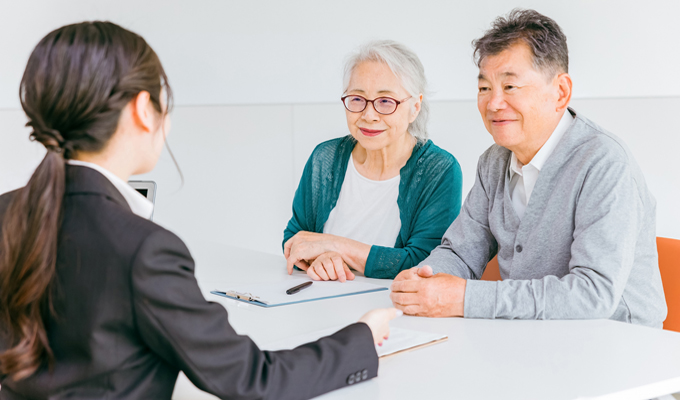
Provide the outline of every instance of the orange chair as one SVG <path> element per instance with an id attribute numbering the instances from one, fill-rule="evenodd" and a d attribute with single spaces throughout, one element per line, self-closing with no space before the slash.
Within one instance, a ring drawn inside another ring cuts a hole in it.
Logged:
<path id="1" fill-rule="evenodd" d="M 495 256 L 488 264 L 480 280 L 493 281 L 498 281 L 502 280 L 500 275 L 498 262 Z"/>
<path id="2" fill-rule="evenodd" d="M 663 329 L 680 332 L 680 240 L 657 237 L 657 244 L 659 259 L 659 266 L 668 309 L 668 315 L 663 325 Z M 488 264 L 486 269 L 481 278 L 482 280 L 493 281 L 501 280 L 497 259 L 495 256 Z"/>
<path id="3" fill-rule="evenodd" d="M 663 329 L 680 332 L 680 240 L 657 237 L 657 246 L 659 258 L 659 266 L 664 290 L 668 309 L 668 315 L 663 325 Z"/>

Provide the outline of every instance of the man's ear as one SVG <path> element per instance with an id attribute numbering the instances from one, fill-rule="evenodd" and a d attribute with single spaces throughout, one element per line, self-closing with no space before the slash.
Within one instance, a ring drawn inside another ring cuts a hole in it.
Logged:
<path id="1" fill-rule="evenodd" d="M 558 92 L 558 95 L 556 111 L 560 112 L 566 109 L 569 105 L 572 93 L 572 81 L 570 75 L 566 73 L 561 73 L 556 78 L 556 84 Z"/>
<path id="2" fill-rule="evenodd" d="M 155 122 L 153 113 L 151 111 L 151 101 L 149 92 L 145 91 L 141 91 L 135 98 L 131 100 L 132 115 L 132 119 L 135 124 L 136 125 L 145 132 L 153 132 L 154 122 Z"/>

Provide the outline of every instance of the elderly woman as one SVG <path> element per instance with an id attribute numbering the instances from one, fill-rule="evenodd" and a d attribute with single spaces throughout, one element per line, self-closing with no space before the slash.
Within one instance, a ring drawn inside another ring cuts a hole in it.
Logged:
<path id="1" fill-rule="evenodd" d="M 429 111 L 424 70 L 419 58 L 403 45 L 392 41 L 375 41 L 362 46 L 348 61 L 345 68 L 343 101 L 350 135 L 319 144 L 308 160 L 293 201 L 293 214 L 284 232 L 284 253 L 289 274 L 296 265 L 315 280 L 339 280 L 354 279 L 354 270 L 373 278 L 393 278 L 401 271 L 417 265 L 439 244 L 444 233 L 459 213 L 461 205 L 462 177 L 459 164 L 453 156 L 428 140 L 426 129 Z"/>

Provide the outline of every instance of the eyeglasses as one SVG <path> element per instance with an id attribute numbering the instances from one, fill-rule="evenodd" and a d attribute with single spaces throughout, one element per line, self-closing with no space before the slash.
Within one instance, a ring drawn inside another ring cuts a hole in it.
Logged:
<path id="1" fill-rule="evenodd" d="M 345 107 L 348 111 L 356 113 L 363 112 L 366 108 L 368 103 L 372 103 L 374 110 L 380 114 L 385 115 L 393 114 L 397 110 L 398 105 L 411 98 L 411 96 L 399 101 L 389 97 L 379 97 L 373 100 L 368 100 L 360 95 L 348 95 L 341 98 L 342 101 Z"/>

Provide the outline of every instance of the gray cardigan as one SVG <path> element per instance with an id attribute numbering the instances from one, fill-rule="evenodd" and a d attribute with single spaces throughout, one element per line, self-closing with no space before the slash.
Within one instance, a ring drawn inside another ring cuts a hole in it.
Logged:
<path id="1" fill-rule="evenodd" d="M 468 279 L 465 296 L 464 316 L 472 318 L 544 319 L 575 319 L 606 318 L 661 328 L 667 311 L 658 265 L 655 231 L 655 200 L 648 190 L 642 172 L 629 151 L 620 139 L 570 109 L 575 119 L 542 169 L 521 222 L 515 213 L 508 190 L 511 151 L 494 144 L 479 159 L 476 181 L 467 198 L 459 215 L 446 232 L 440 245 L 420 265 L 429 265 L 437 272 L 444 272 Z M 487 262 L 497 254 L 502 282 L 479 281 Z"/>

